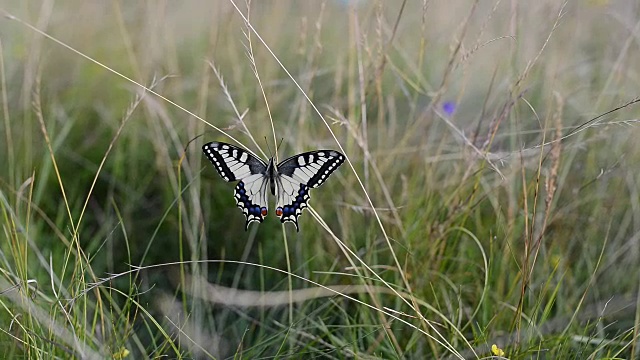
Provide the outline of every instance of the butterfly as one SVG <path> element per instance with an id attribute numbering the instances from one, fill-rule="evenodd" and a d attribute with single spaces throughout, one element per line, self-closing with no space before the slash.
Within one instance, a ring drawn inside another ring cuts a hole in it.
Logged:
<path id="1" fill-rule="evenodd" d="M 246 218 L 245 231 L 251 222 L 262 222 L 268 213 L 267 202 L 268 192 L 277 197 L 276 214 L 283 223 L 292 221 L 299 232 L 298 218 L 310 199 L 309 190 L 319 186 L 345 161 L 345 156 L 339 152 L 332 150 L 321 150 L 302 153 L 288 158 L 276 164 L 273 157 L 267 163 L 261 159 L 238 147 L 220 142 L 210 142 L 203 145 L 203 153 L 211 162 L 217 171 L 224 180 L 229 182 L 238 181 L 234 191 L 237 206 L 241 209 Z"/>

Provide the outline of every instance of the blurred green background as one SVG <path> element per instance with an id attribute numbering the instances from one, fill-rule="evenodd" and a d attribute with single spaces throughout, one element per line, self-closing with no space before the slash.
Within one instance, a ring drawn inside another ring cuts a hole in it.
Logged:
<path id="1" fill-rule="evenodd" d="M 4 358 L 135 358 L 349 358 L 366 359 L 487 358 L 639 358 L 640 332 L 640 143 L 636 141 L 640 90 L 640 5 L 635 1 L 299 1 L 5 1 L 0 4 L 0 85 L 1 89 L 0 194 L 2 229 L 0 244 L 0 356 Z M 277 152 L 279 158 L 322 148 L 343 151 L 349 160 L 322 187 L 311 192 L 312 211 L 304 211 L 298 234 L 292 224 L 283 227 L 274 215 L 273 197 L 268 218 L 244 231 L 244 216 L 234 203 L 233 184 L 225 183 L 202 154 L 201 144 L 214 140 L 243 145 L 266 158 Z"/>

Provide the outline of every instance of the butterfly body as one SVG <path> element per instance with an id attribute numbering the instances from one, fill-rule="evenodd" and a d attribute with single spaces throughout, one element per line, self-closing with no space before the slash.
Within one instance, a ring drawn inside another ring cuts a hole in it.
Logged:
<path id="1" fill-rule="evenodd" d="M 345 156 L 335 150 L 321 150 L 303 153 L 286 159 L 276 164 L 274 158 L 270 159 L 268 163 L 244 150 L 229 144 L 218 142 L 211 142 L 203 145 L 203 151 L 205 155 L 212 163 L 223 179 L 230 182 L 238 181 L 234 194 L 237 206 L 242 210 L 246 218 L 245 230 L 252 221 L 261 222 L 268 213 L 267 191 L 278 198 L 275 212 L 282 222 L 293 222 L 299 231 L 298 218 L 309 201 L 309 189 L 320 186 L 345 160 Z"/>

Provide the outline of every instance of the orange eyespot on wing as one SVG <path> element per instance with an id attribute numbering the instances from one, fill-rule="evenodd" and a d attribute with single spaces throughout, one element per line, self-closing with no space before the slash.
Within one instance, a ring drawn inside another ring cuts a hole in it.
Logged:
<path id="1" fill-rule="evenodd" d="M 262 207 L 261 211 L 261 215 L 264 217 L 265 215 L 266 217 L 268 212 L 266 207 Z"/>
<path id="2" fill-rule="evenodd" d="M 283 213 L 282 207 L 278 207 L 276 210 L 276 216 L 281 217 Z"/>

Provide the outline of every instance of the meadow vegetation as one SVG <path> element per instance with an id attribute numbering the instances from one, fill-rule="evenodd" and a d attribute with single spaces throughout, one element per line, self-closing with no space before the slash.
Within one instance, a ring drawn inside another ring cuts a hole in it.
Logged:
<path id="1" fill-rule="evenodd" d="M 640 357 L 640 146 L 636 138 L 640 106 L 640 6 L 633 0 L 509 1 L 237 1 L 8 1 L 0 3 L 0 215 L 0 358 L 5 359 L 277 358 L 378 359 L 457 359 L 488 358 L 608 359 Z M 215 140 L 244 146 L 265 158 L 319 149 L 336 149 L 349 159 L 322 187 L 311 191 L 311 207 L 300 217 L 300 232 L 275 218 L 272 197 L 268 219 L 244 231 L 244 217 L 234 202 L 233 185 L 223 181 L 202 154 L 201 144 Z"/>

